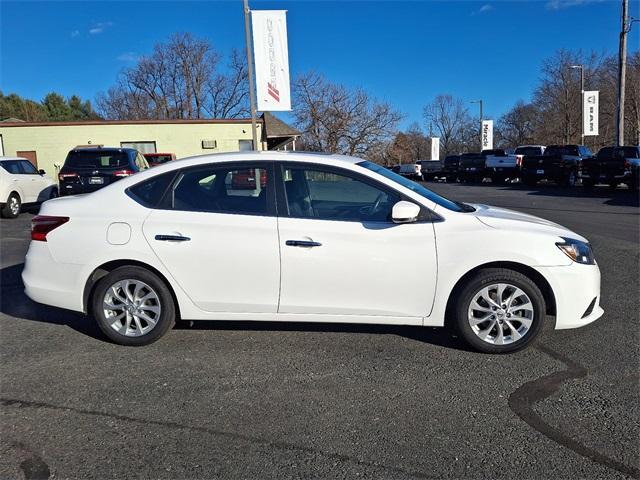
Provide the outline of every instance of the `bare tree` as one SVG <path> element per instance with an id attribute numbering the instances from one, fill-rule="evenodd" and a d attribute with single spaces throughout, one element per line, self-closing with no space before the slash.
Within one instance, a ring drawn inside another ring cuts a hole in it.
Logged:
<path id="1" fill-rule="evenodd" d="M 441 152 L 445 155 L 471 150 L 479 150 L 479 131 L 478 124 L 470 115 L 462 100 L 455 98 L 451 95 L 447 94 L 441 94 L 436 96 L 434 100 L 424 108 L 424 117 L 427 123 L 431 125 L 436 131 L 440 139 Z"/>
<path id="2" fill-rule="evenodd" d="M 496 138 L 499 145 L 505 148 L 528 144 L 532 144 L 536 143 L 535 136 L 535 129 L 538 112 L 533 104 L 526 104 L 520 99 L 515 106 L 501 117 L 499 119 L 496 126 Z"/>
<path id="3" fill-rule="evenodd" d="M 136 65 L 121 72 L 115 85 L 106 92 L 98 96 L 98 107 L 105 117 L 117 119 L 196 119 L 208 117 L 227 118 L 245 115 L 248 110 L 246 103 L 247 91 L 246 69 L 237 52 L 232 52 L 230 66 L 223 72 L 218 70 L 222 57 L 207 40 L 197 38 L 188 33 L 178 33 L 171 36 L 167 42 L 157 44 L 152 54 L 141 58 Z"/>
<path id="4" fill-rule="evenodd" d="M 375 101 L 362 89 L 348 89 L 344 86 L 332 83 L 315 73 L 309 73 L 299 77 L 294 84 L 294 98 L 296 107 L 293 113 L 297 127 L 303 132 L 302 145 L 307 149 L 352 155 L 367 156 L 391 138 L 402 116 L 387 103 Z"/>

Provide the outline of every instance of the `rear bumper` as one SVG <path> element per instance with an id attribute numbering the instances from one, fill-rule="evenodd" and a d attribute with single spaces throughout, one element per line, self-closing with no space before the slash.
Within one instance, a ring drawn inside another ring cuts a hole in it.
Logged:
<path id="1" fill-rule="evenodd" d="M 36 302 L 57 307 L 81 312 L 84 310 L 82 298 L 82 293 L 84 289 L 81 272 L 82 266 L 73 264 L 55 262 L 45 242 L 32 241 L 27 254 L 22 275 L 26 295 L 31 299 Z"/>
<path id="2" fill-rule="evenodd" d="M 582 327 L 596 320 L 602 316 L 604 311 L 600 306 L 600 272 L 597 265 L 583 265 L 575 263 L 568 266 L 542 267 L 536 268 L 549 282 L 555 296 L 556 310 L 556 329 L 566 329 Z"/>

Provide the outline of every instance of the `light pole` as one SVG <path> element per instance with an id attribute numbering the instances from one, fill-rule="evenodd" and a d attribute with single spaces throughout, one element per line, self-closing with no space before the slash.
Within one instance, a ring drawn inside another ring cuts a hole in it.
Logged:
<path id="1" fill-rule="evenodd" d="M 252 128 L 253 150 L 258 150 L 256 101 L 254 87 L 253 53 L 251 40 L 250 27 L 250 10 L 248 0 L 244 0 L 245 39 L 246 43 L 246 47 L 248 70 L 249 91 Z"/>
<path id="2" fill-rule="evenodd" d="M 584 145 L 584 136 L 585 138 L 584 131 L 584 69 L 583 65 L 571 65 L 570 68 L 573 69 L 580 69 L 581 98 L 580 107 L 581 117 L 581 145 Z"/>
<path id="3" fill-rule="evenodd" d="M 481 149 L 482 151 L 482 131 L 483 111 L 483 100 L 481 99 L 477 99 L 479 100 L 474 100 L 469 103 L 478 103 L 479 105 L 480 126 L 479 129 L 480 133 Z"/>

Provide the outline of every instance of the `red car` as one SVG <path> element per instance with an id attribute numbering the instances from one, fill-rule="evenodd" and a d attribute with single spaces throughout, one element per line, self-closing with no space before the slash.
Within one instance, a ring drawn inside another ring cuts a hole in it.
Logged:
<path id="1" fill-rule="evenodd" d="M 176 155 L 173 153 L 145 153 L 144 156 L 149 164 L 150 167 L 157 166 L 176 159 Z"/>
<path id="2" fill-rule="evenodd" d="M 245 170 L 240 170 L 233 174 L 232 181 L 231 180 L 232 189 L 256 189 L 256 180 L 255 169 L 247 169 Z M 260 183 L 262 188 L 266 187 L 267 179 L 266 170 L 261 168 L 260 179 Z"/>

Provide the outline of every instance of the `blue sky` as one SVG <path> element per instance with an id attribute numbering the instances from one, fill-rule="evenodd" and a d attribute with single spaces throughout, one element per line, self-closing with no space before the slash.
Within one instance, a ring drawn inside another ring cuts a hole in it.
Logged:
<path id="1" fill-rule="evenodd" d="M 406 115 L 403 127 L 417 120 L 423 125 L 422 108 L 437 93 L 449 93 L 467 100 L 484 98 L 486 118 L 496 118 L 519 99 L 528 100 L 539 78 L 541 62 L 560 48 L 617 53 L 620 7 L 619 1 L 575 0 L 504 1 L 252 1 L 252 9 L 288 9 L 291 76 L 313 69 L 324 74 L 331 80 L 355 87 L 362 87 L 378 98 L 391 102 Z M 119 71 L 139 55 L 149 53 L 155 43 L 178 31 L 185 31 L 208 38 L 221 53 L 244 46 L 242 0 L 219 1 L 41 2 L 0 0 L 0 89 L 5 93 L 15 92 L 25 97 L 40 99 L 50 91 L 92 99 L 113 84 Z M 629 39 L 630 50 L 640 48 L 640 24 L 636 23 Z M 640 2 L 631 0 L 631 16 L 640 17 Z"/>

